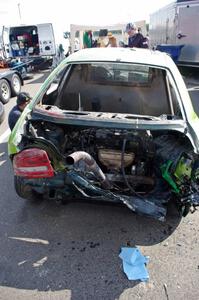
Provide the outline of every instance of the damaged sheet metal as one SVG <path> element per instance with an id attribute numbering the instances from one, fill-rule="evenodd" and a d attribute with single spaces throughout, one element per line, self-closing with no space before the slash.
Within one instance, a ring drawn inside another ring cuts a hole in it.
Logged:
<path id="1" fill-rule="evenodd" d="M 149 216 L 161 221 L 165 219 L 167 208 L 160 204 L 155 203 L 155 199 L 152 197 L 143 197 L 136 195 L 127 196 L 114 193 L 108 190 L 105 190 L 92 184 L 87 178 L 76 171 L 69 171 L 66 176 L 71 179 L 72 184 L 76 187 L 81 194 L 90 198 L 98 200 L 98 199 L 106 201 L 119 202 L 124 204 L 133 211 L 141 215 Z"/>

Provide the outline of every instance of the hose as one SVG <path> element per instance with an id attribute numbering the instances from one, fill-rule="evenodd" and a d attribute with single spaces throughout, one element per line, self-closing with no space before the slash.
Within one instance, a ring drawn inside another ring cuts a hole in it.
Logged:
<path id="1" fill-rule="evenodd" d="M 130 191 L 135 195 L 141 198 L 144 198 L 140 195 L 139 195 L 129 183 L 126 176 L 125 172 L 124 161 L 124 156 L 126 145 L 127 140 L 126 137 L 123 141 L 122 150 L 121 160 L 121 164 L 122 174 L 125 182 Z"/>
<path id="2" fill-rule="evenodd" d="M 67 156 L 66 160 L 67 164 L 72 165 L 73 165 L 79 162 L 80 161 L 84 161 L 85 163 L 88 167 L 95 175 L 100 180 L 103 187 L 107 189 L 111 187 L 109 182 L 105 175 L 94 159 L 89 153 L 82 151 L 77 151 L 75 152 L 74 152 L 68 156 Z"/>

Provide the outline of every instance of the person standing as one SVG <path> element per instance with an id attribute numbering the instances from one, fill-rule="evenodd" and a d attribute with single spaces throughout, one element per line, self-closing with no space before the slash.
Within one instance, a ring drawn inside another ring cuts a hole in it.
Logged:
<path id="1" fill-rule="evenodd" d="M 84 48 L 92 48 L 92 33 L 89 29 L 89 31 L 85 31 L 83 35 L 83 44 Z"/>
<path id="2" fill-rule="evenodd" d="M 8 118 L 8 122 L 11 132 L 15 125 L 22 113 L 25 108 L 29 102 L 30 102 L 31 98 L 29 94 L 25 92 L 21 92 L 17 97 L 16 105 L 13 107 L 9 114 Z"/>
<path id="3" fill-rule="evenodd" d="M 144 48 L 148 48 L 148 45 L 147 40 L 141 33 L 137 31 L 137 29 L 136 25 L 132 23 L 128 23 L 126 26 L 126 31 L 129 37 L 128 38 L 128 47 L 133 48 L 131 47 Z"/>
<path id="4" fill-rule="evenodd" d="M 117 43 L 116 39 L 111 32 L 108 32 L 108 36 L 107 34 L 108 38 L 108 42 L 107 47 L 117 47 Z"/>

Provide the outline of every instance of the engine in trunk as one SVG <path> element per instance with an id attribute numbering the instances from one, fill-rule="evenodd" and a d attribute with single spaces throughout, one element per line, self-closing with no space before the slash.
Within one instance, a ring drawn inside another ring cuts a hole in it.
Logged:
<path id="1" fill-rule="evenodd" d="M 160 220 L 166 213 L 166 205 L 172 198 L 178 203 L 180 207 L 195 205 L 198 200 L 198 188 L 197 184 L 198 172 L 198 160 L 197 155 L 193 153 L 191 144 L 185 135 L 175 131 L 158 131 L 127 129 L 115 129 L 94 127 L 90 128 L 82 126 L 60 125 L 49 122 L 42 122 L 32 121 L 29 125 L 29 133 L 23 140 L 24 145 L 30 147 L 30 140 L 32 140 L 31 146 L 37 145 L 42 148 L 43 141 L 45 141 L 45 150 L 48 143 L 54 152 L 58 152 L 65 167 L 64 172 L 70 180 L 75 188 L 84 196 L 97 198 L 102 197 L 109 199 L 111 201 L 120 201 L 124 203 L 133 210 L 142 214 L 152 215 Z M 57 173 L 63 173 L 63 167 L 61 171 L 56 166 L 56 161 L 53 154 L 49 152 L 49 157 L 54 168 L 57 169 Z M 31 132 L 35 132 L 33 137 Z"/>
<path id="2" fill-rule="evenodd" d="M 127 181 L 137 191 L 141 193 L 148 192 L 154 187 L 155 181 L 154 166 L 155 150 L 155 146 L 152 135 L 149 131 L 137 132 L 138 131 L 118 130 L 114 129 L 84 128 L 73 127 L 66 128 L 54 126 L 53 124 L 46 124 L 38 129 L 38 136 L 42 136 L 56 145 L 60 152 L 67 158 L 71 154 L 77 151 L 83 151 L 92 156 L 111 184 L 112 189 L 128 192 L 130 190 L 128 186 L 125 182 Z M 73 167 L 83 172 L 86 172 L 87 164 L 82 160 L 78 160 L 78 162 L 74 163 Z"/>

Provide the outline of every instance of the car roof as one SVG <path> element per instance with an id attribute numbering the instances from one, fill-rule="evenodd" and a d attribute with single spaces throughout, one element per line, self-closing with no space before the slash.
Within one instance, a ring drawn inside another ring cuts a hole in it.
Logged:
<path id="1" fill-rule="evenodd" d="M 67 60 L 69 62 L 82 62 L 93 61 L 102 62 L 106 61 L 113 62 L 125 62 L 143 64 L 147 64 L 164 67 L 168 68 L 171 63 L 171 66 L 175 65 L 171 58 L 170 58 L 168 54 L 158 51 L 151 50 L 147 49 L 133 48 L 121 48 L 97 48 L 83 49 L 76 52 L 70 55 Z"/>

